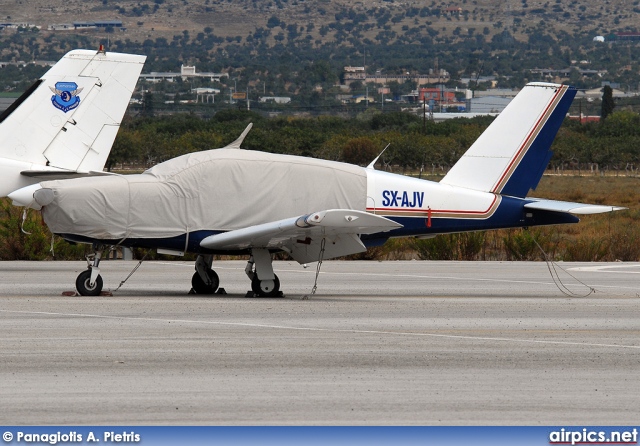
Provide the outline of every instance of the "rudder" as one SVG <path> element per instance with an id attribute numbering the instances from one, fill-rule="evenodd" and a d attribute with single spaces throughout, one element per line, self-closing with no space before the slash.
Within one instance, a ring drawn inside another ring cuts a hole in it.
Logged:
<path id="1" fill-rule="evenodd" d="M 530 189 L 535 189 L 552 155 L 551 145 L 576 94 L 576 89 L 565 85 L 542 83 L 529 83 L 523 89 L 466 152 L 441 181 L 441 183 L 482 191 L 517 197 L 525 197 Z"/>

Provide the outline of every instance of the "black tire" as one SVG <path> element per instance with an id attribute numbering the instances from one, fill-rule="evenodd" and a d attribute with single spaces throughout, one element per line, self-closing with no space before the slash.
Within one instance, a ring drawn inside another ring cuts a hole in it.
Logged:
<path id="1" fill-rule="evenodd" d="M 261 282 L 255 274 L 251 284 L 252 290 L 255 294 L 261 297 L 276 297 L 279 295 L 280 287 L 280 282 L 278 276 L 274 274 L 274 285 L 271 290 L 267 289 L 263 289 L 262 284 L 262 280 Z"/>
<path id="2" fill-rule="evenodd" d="M 103 286 L 103 281 L 100 275 L 98 275 L 95 282 L 93 287 L 90 286 L 91 275 L 91 271 L 92 270 L 88 269 L 79 274 L 76 280 L 76 287 L 79 294 L 83 296 L 97 296 L 101 293 Z"/>
<path id="3" fill-rule="evenodd" d="M 211 285 L 207 285 L 200 276 L 200 274 L 196 271 L 192 278 L 192 287 L 196 294 L 201 294 L 205 295 L 210 294 L 214 294 L 217 290 L 219 286 L 219 278 L 216 272 L 211 269 L 207 269 L 207 274 L 211 282 Z"/>

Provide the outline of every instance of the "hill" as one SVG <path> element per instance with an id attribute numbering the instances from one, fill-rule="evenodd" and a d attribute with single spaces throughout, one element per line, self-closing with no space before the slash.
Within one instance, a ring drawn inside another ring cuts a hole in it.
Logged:
<path id="1" fill-rule="evenodd" d="M 568 2 L 557 0 L 509 0 L 498 2 L 491 0 L 466 0 L 449 2 L 363 0 L 355 2 L 344 0 L 276 0 L 272 1 L 240 0 L 229 1 L 219 0 L 156 0 L 152 1 L 104 0 L 100 3 L 86 0 L 2 0 L 3 19 L 15 23 L 32 23 L 46 29 L 51 25 L 80 21 L 103 20 L 120 20 L 127 29 L 126 36 L 135 41 L 180 35 L 185 31 L 194 34 L 209 28 L 216 34 L 225 38 L 245 37 L 258 28 L 281 30 L 285 33 L 299 32 L 324 41 L 333 38 L 331 31 L 356 32 L 366 38 L 374 40 L 381 31 L 407 32 L 427 26 L 439 34 L 452 37 L 483 32 L 486 26 L 492 35 L 506 28 L 517 36 L 526 34 L 527 30 L 544 22 L 543 26 L 553 35 L 589 32 L 594 35 L 605 35 L 615 31 L 636 30 L 640 11 L 637 0 L 633 5 L 624 0 L 609 0 L 602 2 L 591 0 L 575 0 Z M 332 27 L 324 34 L 323 27 Z"/>
<path id="2" fill-rule="evenodd" d="M 639 0 L 633 6 L 622 0 L 608 0 L 603 4 L 590 0 L 509 0 L 502 2 L 483 0 L 461 0 L 457 2 L 378 0 L 349 1 L 345 0 L 170 0 L 103 0 L 99 2 L 83 0 L 29 0 L 0 0 L 7 22 L 27 25 L 21 28 L 0 30 L 0 59 L 21 66 L 20 61 L 56 60 L 65 52 L 75 48 L 97 48 L 101 43 L 110 51 L 141 53 L 148 56 L 145 71 L 179 71 L 180 64 L 196 65 L 200 72 L 224 72 L 230 76 L 222 81 L 224 91 L 251 91 L 255 100 L 258 93 L 270 96 L 296 96 L 300 105 L 319 107 L 335 102 L 335 96 L 325 93 L 342 80 L 345 66 L 365 66 L 369 74 L 381 73 L 415 77 L 420 74 L 450 74 L 450 88 L 466 88 L 461 79 L 475 78 L 479 74 L 492 77 L 478 87 L 518 88 L 530 81 L 548 80 L 566 82 L 583 89 L 599 88 L 605 80 L 625 90 L 635 90 L 640 82 L 640 45 L 633 41 L 614 43 L 593 42 L 594 36 L 636 30 L 640 12 Z M 40 74 L 26 67 L 0 70 L 0 89 L 22 91 Z M 113 21 L 109 26 L 83 29 L 51 30 L 53 26 L 90 21 Z M 397 98 L 416 88 L 415 81 L 388 82 L 392 96 Z M 189 89 L 161 84 L 153 89 L 159 93 L 186 93 Z M 364 94 L 366 86 L 361 82 L 350 83 L 351 90 Z M 190 83 L 189 88 L 206 85 Z"/>

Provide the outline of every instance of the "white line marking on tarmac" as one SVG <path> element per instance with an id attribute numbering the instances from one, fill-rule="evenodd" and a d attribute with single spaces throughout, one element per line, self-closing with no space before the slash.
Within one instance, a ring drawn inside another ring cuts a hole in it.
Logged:
<path id="1" fill-rule="evenodd" d="M 417 337 L 424 337 L 478 341 L 490 341 L 520 343 L 556 345 L 564 345 L 588 347 L 603 347 L 633 349 L 640 350 L 640 345 L 609 344 L 601 343 L 584 343 L 580 342 L 524 339 L 491 337 L 456 335 L 451 335 L 431 333 L 400 332 L 377 330 L 335 329 L 316 327 L 306 327 L 279 325 L 232 322 L 208 321 L 134 317 L 68 313 L 4 310 L 0 310 L 0 313 L 29 314 L 33 315 L 62 316 L 84 318 L 109 319 L 116 319 L 130 321 L 180 323 L 226 326 L 303 331 L 338 333 L 389 335 Z"/>
<path id="2" fill-rule="evenodd" d="M 569 271 L 594 272 L 602 272 L 618 274 L 640 274 L 640 270 L 636 271 L 614 271 L 617 269 L 636 268 L 640 268 L 640 264 L 634 264 L 612 265 L 585 266 L 568 268 Z"/>

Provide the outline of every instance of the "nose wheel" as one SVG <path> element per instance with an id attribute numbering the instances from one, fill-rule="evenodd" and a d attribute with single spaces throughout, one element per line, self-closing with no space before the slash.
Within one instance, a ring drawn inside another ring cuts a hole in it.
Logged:
<path id="1" fill-rule="evenodd" d="M 79 294 L 83 296 L 99 296 L 103 287 L 103 281 L 100 275 L 100 271 L 99 266 L 102 254 L 106 246 L 95 244 L 93 254 L 88 255 L 87 258 L 88 269 L 79 274 L 76 280 L 76 288 Z"/>
<path id="2" fill-rule="evenodd" d="M 76 288 L 79 294 L 83 296 L 97 296 L 101 293 L 103 286 L 103 280 L 101 276 L 97 275 L 94 282 L 91 281 L 91 269 L 88 269 L 79 274 L 76 280 Z"/>

